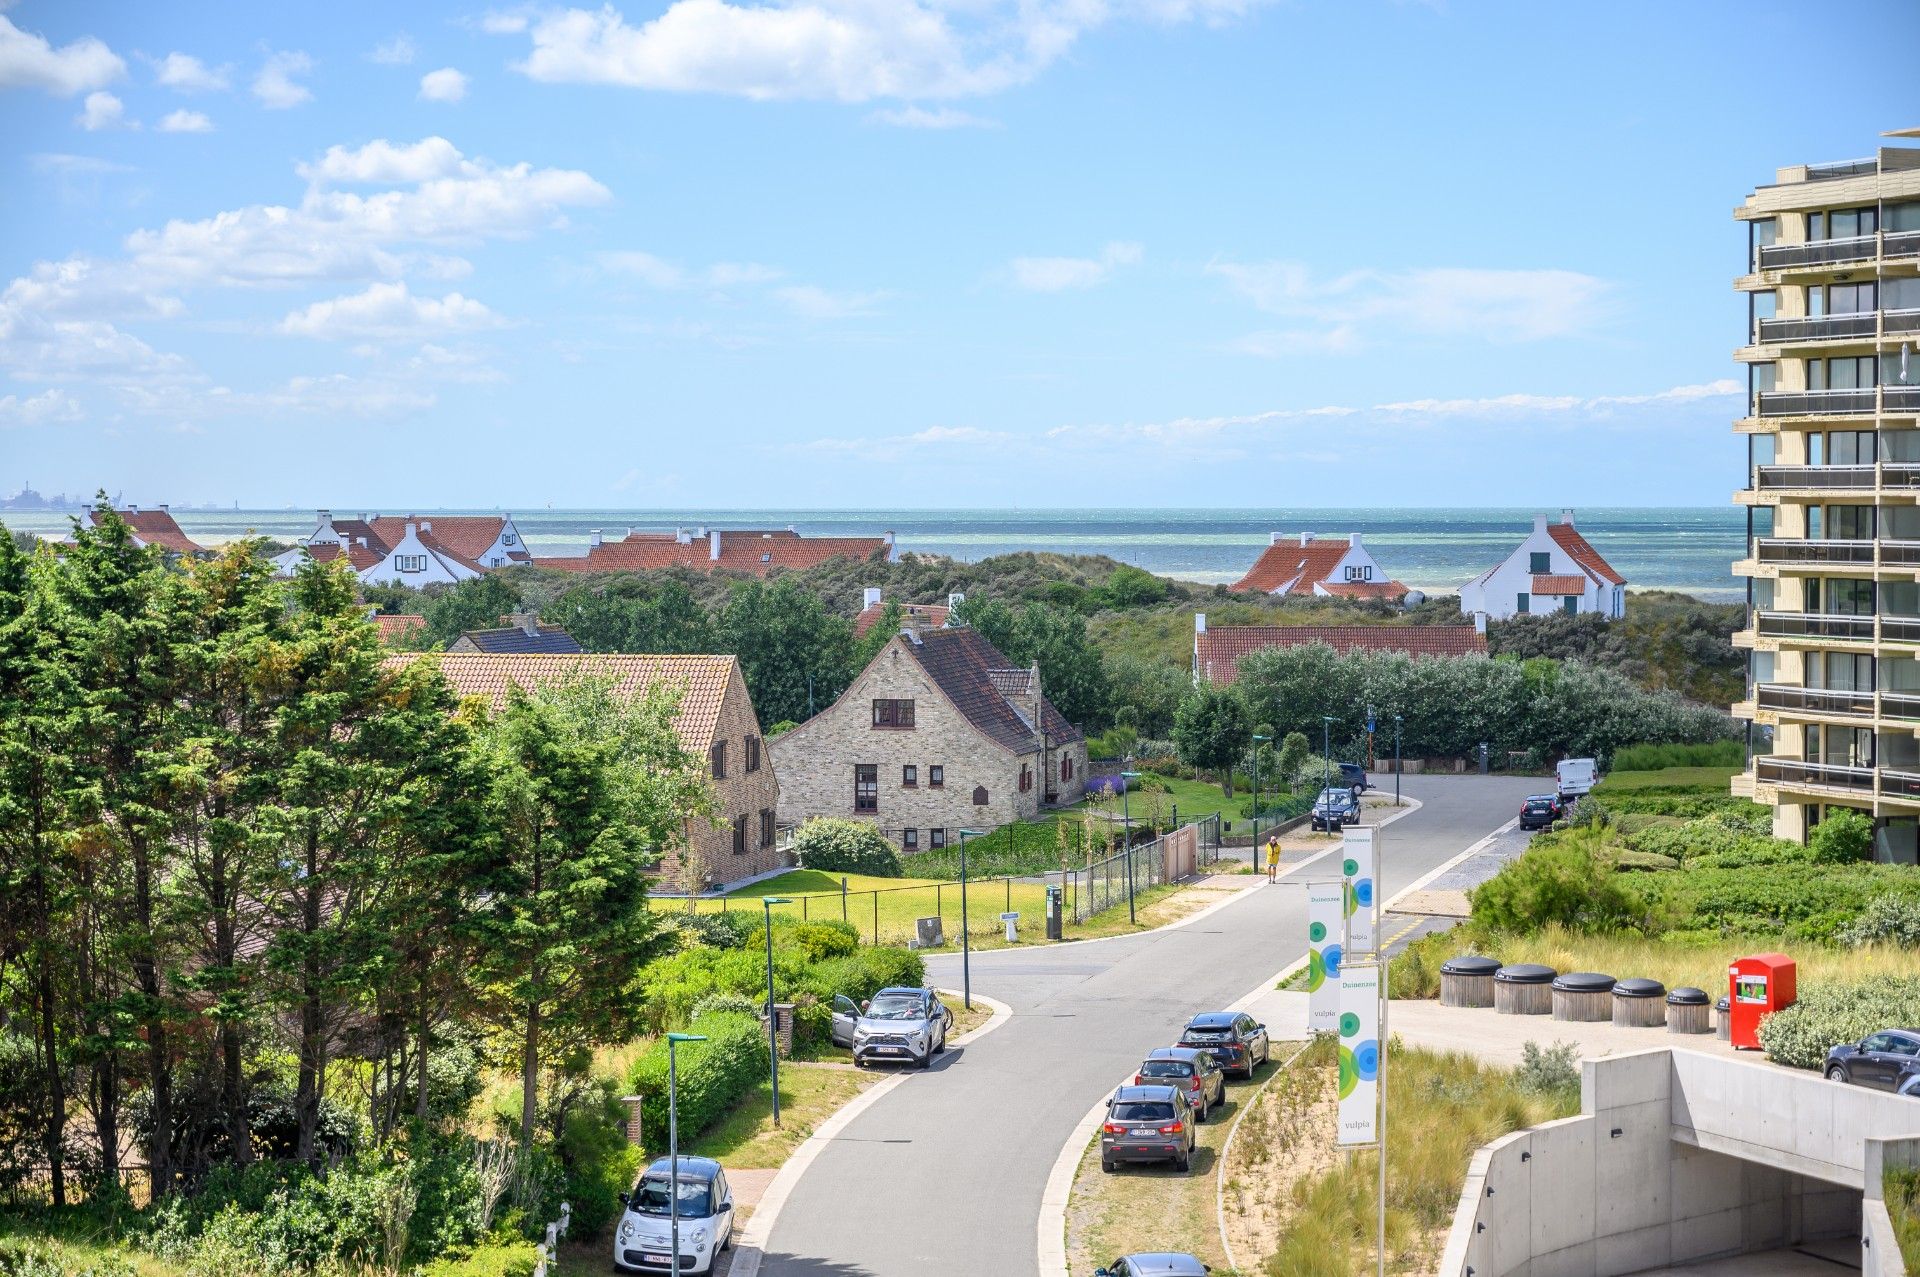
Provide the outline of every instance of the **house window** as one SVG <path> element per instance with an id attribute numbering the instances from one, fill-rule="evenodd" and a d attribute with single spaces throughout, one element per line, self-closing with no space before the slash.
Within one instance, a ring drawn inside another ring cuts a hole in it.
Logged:
<path id="1" fill-rule="evenodd" d="M 1550 573 L 1550 552 L 1530 552 L 1530 574 L 1545 574 Z"/>
<path id="2" fill-rule="evenodd" d="M 516 544 L 516 537 L 514 533 L 509 532 L 502 535 L 502 543 L 510 547 Z"/>
<path id="3" fill-rule="evenodd" d="M 877 765 L 854 765 L 854 808 L 856 812 L 877 812 L 877 798 L 878 794 Z"/>
<path id="4" fill-rule="evenodd" d="M 902 831 L 902 846 L 904 851 L 915 852 L 919 850 L 919 830 L 915 828 L 907 828 Z"/>
<path id="5" fill-rule="evenodd" d="M 1060 764 L 1060 778 L 1062 782 L 1070 781 L 1073 776 L 1073 759 L 1071 755 L 1063 755 Z"/>
<path id="6" fill-rule="evenodd" d="M 710 750 L 711 777 L 716 780 L 723 780 L 727 777 L 726 758 L 726 743 L 722 741 L 714 744 Z"/>
<path id="7" fill-rule="evenodd" d="M 748 736 L 744 738 L 745 754 L 745 772 L 750 773 L 756 772 L 761 766 L 762 741 L 758 736 Z"/>
<path id="8" fill-rule="evenodd" d="M 875 699 L 872 703 L 872 726 L 877 729 L 911 729 L 915 726 L 914 701 L 910 699 Z"/>
<path id="9" fill-rule="evenodd" d="M 748 825 L 750 817 L 747 813 L 743 813 L 734 818 L 732 829 L 733 839 L 733 855 L 744 855 L 748 849 Z"/>
<path id="10" fill-rule="evenodd" d="M 776 812 L 772 809 L 762 809 L 759 813 L 760 831 L 759 846 L 764 849 L 774 846 L 776 834 Z"/>
<path id="11" fill-rule="evenodd" d="M 1528 614 L 1530 611 L 1530 594 L 1523 592 L 1516 594 L 1516 613 L 1521 614 Z"/>
<path id="12" fill-rule="evenodd" d="M 398 571 L 403 572 L 423 572 L 426 568 L 427 559 L 425 555 L 395 555 L 395 564 Z"/>
<path id="13" fill-rule="evenodd" d="M 1022 764 L 1019 775 L 1018 786 L 1020 792 L 1029 792 L 1032 788 L 1033 781 L 1031 768 L 1027 764 Z"/>
<path id="14" fill-rule="evenodd" d="M 928 784 L 930 788 L 942 788 L 944 783 L 944 765 L 929 765 L 928 772 Z"/>
<path id="15" fill-rule="evenodd" d="M 902 765 L 901 785 L 905 788 L 917 788 L 917 782 L 918 769 L 916 765 Z"/>
<path id="16" fill-rule="evenodd" d="M 972 793 L 972 804 L 978 807 L 988 806 L 989 801 L 989 794 L 985 786 L 977 786 Z"/>
<path id="17" fill-rule="evenodd" d="M 930 849 L 943 849 L 947 844 L 947 830 L 943 827 L 934 827 L 929 830 L 929 843 Z"/>
<path id="18" fill-rule="evenodd" d="M 1566 596 L 1563 601 L 1563 610 L 1566 614 L 1572 615 L 1577 613 L 1579 600 L 1579 596 Z"/>

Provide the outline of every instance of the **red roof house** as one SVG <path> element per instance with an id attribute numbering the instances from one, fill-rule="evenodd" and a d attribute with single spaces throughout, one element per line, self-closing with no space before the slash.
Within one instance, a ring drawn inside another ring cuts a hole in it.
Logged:
<path id="1" fill-rule="evenodd" d="M 1445 626 L 1423 625 L 1249 625 L 1208 627 L 1205 613 L 1196 613 L 1193 653 L 1194 679 L 1224 686 L 1237 681 L 1239 661 L 1251 653 L 1271 648 L 1324 644 L 1341 653 L 1359 650 L 1402 652 L 1414 656 L 1462 656 L 1487 653 L 1486 636 L 1471 625 Z"/>
<path id="2" fill-rule="evenodd" d="M 732 530 L 698 528 L 656 532 L 629 530 L 622 539 L 608 540 L 598 530 L 590 533 L 587 553 L 582 556 L 542 557 L 533 561 L 540 568 L 579 572 L 636 572 L 683 566 L 697 571 L 730 571 L 765 577 L 775 568 L 804 569 L 837 557 L 865 560 L 881 554 L 890 561 L 894 553 L 894 537 L 890 532 L 878 537 L 803 536 L 795 530 Z"/>
<path id="3" fill-rule="evenodd" d="M 1284 596 L 1292 595 L 1397 600 L 1409 593 L 1405 585 L 1389 577 L 1363 545 L 1360 533 L 1343 538 L 1322 538 L 1306 532 L 1290 538 L 1276 532 L 1271 534 L 1269 546 L 1246 574 L 1229 588 L 1236 592 Z"/>

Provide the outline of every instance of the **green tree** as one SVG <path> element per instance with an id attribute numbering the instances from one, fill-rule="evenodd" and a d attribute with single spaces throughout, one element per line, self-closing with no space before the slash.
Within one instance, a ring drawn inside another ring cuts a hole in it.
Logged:
<path id="1" fill-rule="evenodd" d="M 507 615 L 524 609 L 519 579 L 510 571 L 493 571 L 459 582 L 428 600 L 420 610 L 423 615 L 426 641 L 441 648 L 448 646 L 468 630 L 498 627 Z"/>
<path id="2" fill-rule="evenodd" d="M 854 648 L 851 619 L 829 613 L 819 598 L 792 580 L 785 577 L 769 582 L 754 580 L 734 584 L 716 625 L 721 648 L 737 654 L 756 712 L 764 723 L 788 719 L 802 721 L 833 702 L 852 680 Z"/>
<path id="3" fill-rule="evenodd" d="M 1871 859 L 1874 827 L 1870 818 L 1852 809 L 1831 809 L 1815 826 L 1808 841 L 1816 863 L 1841 864 Z"/>
<path id="4" fill-rule="evenodd" d="M 1105 661 L 1114 720 L 1127 723 L 1147 738 L 1164 740 L 1169 736 L 1178 706 L 1192 686 L 1190 671 L 1154 659 L 1122 654 L 1106 656 Z"/>
<path id="5" fill-rule="evenodd" d="M 901 858 L 893 845 L 872 822 L 848 819 L 814 818 L 803 823 L 795 833 L 794 849 L 801 868 L 837 873 L 848 873 L 897 878 L 902 874 Z"/>
<path id="6" fill-rule="evenodd" d="M 1122 564 L 1115 568 L 1102 588 L 1105 606 L 1124 609 L 1149 606 L 1164 601 L 1168 594 L 1168 585 L 1165 580 L 1132 565 Z"/>
<path id="7" fill-rule="evenodd" d="M 543 620 L 565 627 L 588 651 L 669 654 L 712 652 L 716 648 L 712 619 L 685 582 L 670 577 L 658 580 L 632 575 L 616 578 L 600 588 L 582 585 L 568 589 L 542 609 Z"/>
<path id="8" fill-rule="evenodd" d="M 997 600 L 968 600 L 950 618 L 950 622 L 971 625 L 1016 667 L 1039 663 L 1046 697 L 1073 724 L 1097 729 L 1109 721 L 1110 689 L 1103 658 L 1090 641 L 1084 616 L 1036 601 L 1015 612 Z"/>
<path id="9" fill-rule="evenodd" d="M 1175 715 L 1173 738 L 1181 763 L 1217 773 L 1224 795 L 1232 797 L 1232 765 L 1245 755 L 1251 732 L 1242 702 L 1230 689 L 1202 683 L 1190 692 Z"/>
<path id="10" fill-rule="evenodd" d="M 1311 744 L 1303 731 L 1288 732 L 1282 741 L 1275 765 L 1276 774 L 1290 787 L 1297 784 L 1311 755 Z"/>

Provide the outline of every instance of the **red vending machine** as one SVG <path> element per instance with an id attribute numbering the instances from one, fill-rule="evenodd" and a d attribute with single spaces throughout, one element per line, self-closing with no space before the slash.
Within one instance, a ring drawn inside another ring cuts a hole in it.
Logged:
<path id="1" fill-rule="evenodd" d="M 1763 1017 L 1793 1004 L 1796 999 L 1796 963 L 1783 953 L 1764 953 L 1736 959 L 1729 967 L 1729 1002 L 1731 1018 L 1730 1042 L 1737 1049 L 1759 1049 L 1758 1028 Z"/>

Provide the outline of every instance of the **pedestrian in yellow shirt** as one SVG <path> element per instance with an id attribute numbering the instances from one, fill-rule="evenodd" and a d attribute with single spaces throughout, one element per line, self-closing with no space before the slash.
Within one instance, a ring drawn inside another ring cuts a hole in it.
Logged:
<path id="1" fill-rule="evenodd" d="M 1280 846 L 1277 835 L 1270 835 L 1266 845 L 1266 863 L 1267 879 L 1269 883 L 1277 882 L 1277 871 L 1280 859 Z"/>

